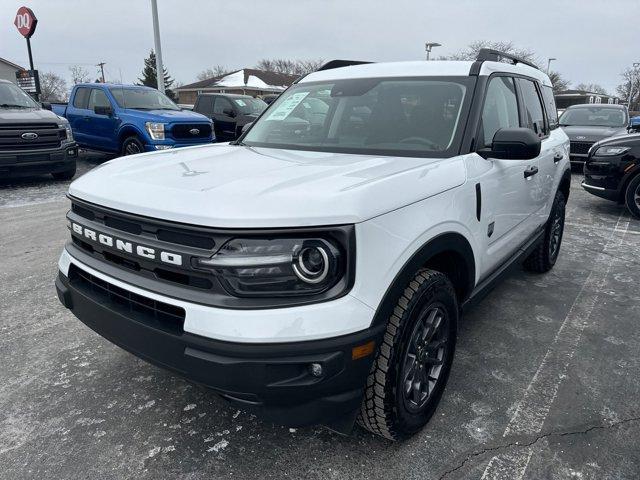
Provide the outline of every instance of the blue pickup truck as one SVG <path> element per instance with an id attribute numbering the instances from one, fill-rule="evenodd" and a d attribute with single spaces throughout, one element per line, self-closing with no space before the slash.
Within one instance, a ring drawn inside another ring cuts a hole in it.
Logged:
<path id="1" fill-rule="evenodd" d="M 75 139 L 79 146 L 89 149 L 126 155 L 144 152 L 210 143 L 214 141 L 213 125 L 210 119 L 198 113 L 182 110 L 165 95 L 155 89 L 142 86 L 94 83 L 92 84 L 78 84 L 73 87 L 68 104 L 58 104 L 52 105 L 53 112 L 65 118 L 69 121 Z"/>

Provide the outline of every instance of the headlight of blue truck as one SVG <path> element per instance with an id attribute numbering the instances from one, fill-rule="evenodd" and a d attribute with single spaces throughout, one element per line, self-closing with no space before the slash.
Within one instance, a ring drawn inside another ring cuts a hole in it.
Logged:
<path id="1" fill-rule="evenodd" d="M 156 122 L 145 122 L 146 129 L 150 136 L 154 140 L 165 140 L 165 124 Z"/>

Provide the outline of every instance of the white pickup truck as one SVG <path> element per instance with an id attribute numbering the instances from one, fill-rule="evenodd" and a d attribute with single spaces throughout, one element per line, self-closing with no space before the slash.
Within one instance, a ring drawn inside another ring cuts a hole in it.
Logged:
<path id="1" fill-rule="evenodd" d="M 323 424 L 341 432 L 349 431 L 355 422 L 389 439 L 401 439 L 418 431 L 431 417 L 443 392 L 453 362 L 459 314 L 521 259 L 527 269 L 544 273 L 553 267 L 559 252 L 570 185 L 569 140 L 559 126 L 549 77 L 520 59 L 492 50 L 482 50 L 476 61 L 377 63 L 333 61 L 290 86 L 235 142 L 144 154 L 109 161 L 70 185 L 69 238 L 60 258 L 56 285 L 60 301 L 84 323 L 115 344 L 148 361 L 212 388 L 225 398 L 289 426 Z"/>

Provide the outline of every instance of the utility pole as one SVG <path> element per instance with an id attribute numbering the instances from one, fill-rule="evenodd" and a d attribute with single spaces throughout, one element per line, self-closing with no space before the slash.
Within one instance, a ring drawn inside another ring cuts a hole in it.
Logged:
<path id="1" fill-rule="evenodd" d="M 634 81 L 636 80 L 637 70 L 638 72 L 638 67 L 640 67 L 640 62 L 633 62 L 633 67 L 630 74 L 630 88 L 628 102 L 628 109 L 631 110 L 631 104 L 633 96 L 633 91 Z"/>
<path id="2" fill-rule="evenodd" d="M 430 54 L 433 47 L 437 47 L 442 46 L 441 44 L 434 42 L 429 42 L 425 43 L 426 56 L 426 60 L 429 61 L 430 59 Z"/>
<path id="3" fill-rule="evenodd" d="M 552 61 L 557 60 L 557 58 L 552 58 L 554 57 L 548 59 L 548 60 L 546 73 L 549 74 L 550 70 L 550 65 Z"/>
<path id="4" fill-rule="evenodd" d="M 158 14 L 157 5 L 157 0 L 151 0 L 154 35 L 154 40 L 156 60 L 157 82 L 157 87 L 160 92 L 165 93 L 165 89 L 163 69 L 162 55 L 160 37 Z"/>
<path id="5" fill-rule="evenodd" d="M 104 69 L 105 62 L 101 62 L 96 65 L 98 67 L 100 67 L 101 71 L 101 82 L 104 83 L 105 83 Z"/>

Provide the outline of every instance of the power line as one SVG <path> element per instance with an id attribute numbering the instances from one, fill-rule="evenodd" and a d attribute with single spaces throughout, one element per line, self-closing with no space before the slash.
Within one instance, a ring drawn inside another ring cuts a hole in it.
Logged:
<path id="1" fill-rule="evenodd" d="M 100 67 L 101 71 L 101 79 L 102 83 L 105 83 L 104 68 L 105 62 L 99 62 L 96 66 Z"/>

